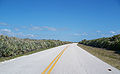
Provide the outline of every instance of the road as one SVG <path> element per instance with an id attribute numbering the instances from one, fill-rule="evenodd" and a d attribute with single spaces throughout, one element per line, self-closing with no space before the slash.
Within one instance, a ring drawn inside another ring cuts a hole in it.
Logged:
<path id="1" fill-rule="evenodd" d="M 19 57 L 15 59 L 10 60 L 3 62 L 0 63 L 0 74 L 120 74 L 120 70 L 117 69 L 111 66 L 97 58 L 84 50 L 82 48 L 78 47 L 76 43 L 72 43 L 74 44 L 68 44 L 60 46 L 43 51 L 39 52 L 33 54 L 20 57 Z"/>

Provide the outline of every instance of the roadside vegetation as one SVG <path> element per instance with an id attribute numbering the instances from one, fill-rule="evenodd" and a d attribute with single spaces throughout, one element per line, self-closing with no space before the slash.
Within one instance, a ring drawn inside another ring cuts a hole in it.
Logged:
<path id="1" fill-rule="evenodd" d="M 79 42 L 78 45 L 79 46 L 85 50 L 89 52 L 95 56 L 99 58 L 105 62 L 115 67 L 120 70 L 120 34 L 118 35 L 116 35 L 112 37 L 102 38 L 91 40 L 85 40 L 85 39 Z"/>
<path id="2" fill-rule="evenodd" d="M 109 37 L 105 38 L 106 37 L 92 40 L 87 40 L 85 39 L 79 42 L 79 44 L 82 44 L 90 46 L 102 48 L 107 48 L 105 49 L 111 50 L 120 51 L 120 34 L 118 35 L 114 35 L 113 37 Z"/>
<path id="3" fill-rule="evenodd" d="M 13 58 L 24 55 L 25 54 L 29 54 L 40 51 L 50 48 L 65 44 L 70 43 L 70 42 L 63 41 L 57 40 L 44 40 L 46 39 L 42 40 L 28 39 L 22 39 L 14 37 L 10 37 L 2 35 L 0 35 L 0 61 L 4 61 L 4 60 Z"/>

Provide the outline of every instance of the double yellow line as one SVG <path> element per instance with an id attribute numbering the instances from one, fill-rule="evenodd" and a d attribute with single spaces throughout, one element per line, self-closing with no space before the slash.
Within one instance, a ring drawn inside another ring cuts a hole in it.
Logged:
<path id="1" fill-rule="evenodd" d="M 57 62 L 59 60 L 63 53 L 64 53 L 64 51 L 68 48 L 68 46 L 66 46 L 67 47 L 62 50 L 53 60 L 53 61 L 47 66 L 47 68 L 42 72 L 42 74 L 45 74 L 48 69 L 50 70 L 47 72 L 47 74 L 50 74 L 50 73 L 54 67 Z M 52 64 L 54 64 L 52 65 Z M 51 67 L 51 68 L 50 67 Z M 49 68 L 50 68 L 50 69 Z"/>

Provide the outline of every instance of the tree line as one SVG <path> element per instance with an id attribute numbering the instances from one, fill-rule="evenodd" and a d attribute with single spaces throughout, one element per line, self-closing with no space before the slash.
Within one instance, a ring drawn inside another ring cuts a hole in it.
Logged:
<path id="1" fill-rule="evenodd" d="M 10 37 L 2 35 L 0 35 L 0 57 L 6 57 L 15 56 L 20 54 L 24 54 L 28 52 L 37 50 L 41 50 L 57 46 L 69 43 L 71 42 L 56 40 L 44 40 L 46 39 L 40 40 L 31 39 L 25 38 L 27 39 L 22 39 L 14 37 Z"/>
<path id="2" fill-rule="evenodd" d="M 85 40 L 80 41 L 79 44 L 82 44 L 95 47 L 104 48 L 114 50 L 120 50 L 120 34 L 116 35 L 115 35 L 111 37 L 106 37 L 105 39 L 105 37 L 97 39 L 89 40 L 83 39 Z"/>

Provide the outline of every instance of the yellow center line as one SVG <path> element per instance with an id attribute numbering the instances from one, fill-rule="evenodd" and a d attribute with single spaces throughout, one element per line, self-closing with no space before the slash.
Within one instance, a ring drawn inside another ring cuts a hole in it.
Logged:
<path id="1" fill-rule="evenodd" d="M 48 71 L 48 74 L 50 74 L 51 71 L 51 72 L 55 65 L 63 53 L 64 53 L 64 51 L 67 49 L 68 46 L 62 50 L 53 60 L 53 61 L 48 65 L 47 68 L 42 72 L 42 74 L 45 74 L 45 73 L 50 68 L 50 70 Z M 53 64 L 54 61 L 56 62 Z M 50 68 L 51 65 L 53 66 Z M 57 59 L 57 60 L 56 59 Z M 56 61 L 55 60 L 56 60 Z M 53 64 L 53 65 L 52 64 Z"/>
<path id="2" fill-rule="evenodd" d="M 60 56 L 59 56 L 55 62 L 50 69 L 47 74 L 51 74 L 50 73 L 54 67 L 55 65 L 62 55 L 67 48 L 65 49 L 64 49 Z"/>

